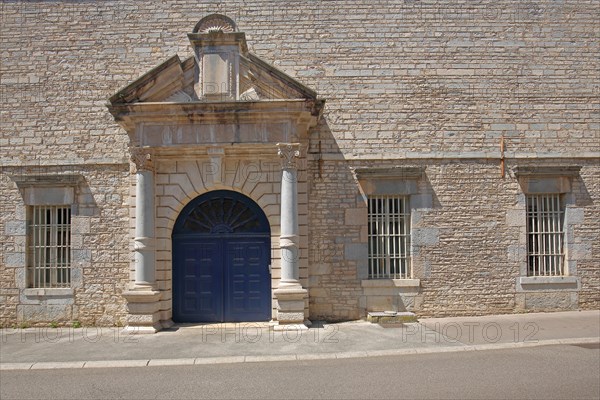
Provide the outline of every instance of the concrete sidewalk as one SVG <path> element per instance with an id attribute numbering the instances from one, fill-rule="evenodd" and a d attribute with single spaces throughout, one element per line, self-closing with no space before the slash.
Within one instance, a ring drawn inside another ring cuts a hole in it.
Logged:
<path id="1" fill-rule="evenodd" d="M 121 328 L 51 328 L 7 329 L 0 331 L 0 370 L 146 366 L 273 361 L 306 360 L 461 351 L 471 351 L 555 344 L 600 344 L 600 311 L 569 312 L 519 314 L 476 317 L 422 319 L 417 323 L 386 325 L 379 325 L 361 321 L 334 324 L 316 323 L 309 330 L 276 331 L 263 323 L 183 325 L 152 335 L 136 335 L 123 332 Z"/>

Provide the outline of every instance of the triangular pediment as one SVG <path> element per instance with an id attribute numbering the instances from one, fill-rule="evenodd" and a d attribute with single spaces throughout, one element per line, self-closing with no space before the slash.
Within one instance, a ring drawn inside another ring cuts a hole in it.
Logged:
<path id="1" fill-rule="evenodd" d="M 174 56 L 143 75 L 130 84 L 120 90 L 109 99 L 111 104 L 121 104 L 145 102 L 158 102 L 173 101 L 167 99 L 180 97 L 186 99 L 193 100 L 193 78 L 194 59 L 191 57 L 182 62 L 178 56 Z M 192 88 L 192 92 L 188 91 Z"/>
<path id="2" fill-rule="evenodd" d="M 178 103 L 214 101 L 214 99 L 209 100 L 199 97 L 194 87 L 198 83 L 197 72 L 199 68 L 197 60 L 192 56 L 183 61 L 178 56 L 174 56 L 151 70 L 120 90 L 108 100 L 113 104 L 121 104 L 147 102 L 155 102 Z M 250 53 L 240 56 L 239 67 L 239 101 L 298 100 L 316 100 L 316 92 L 310 89 L 293 78 Z"/>
<path id="3" fill-rule="evenodd" d="M 203 151 L 212 146 L 234 146 L 241 151 L 250 148 L 255 149 L 261 146 L 271 147 L 275 143 L 297 143 L 306 139 L 308 130 L 316 125 L 322 113 L 324 101 L 317 98 L 317 94 L 293 78 L 252 54 L 248 51 L 244 33 L 238 32 L 234 22 L 220 14 L 203 18 L 188 36 L 192 46 L 194 55 L 182 61 L 178 56 L 172 57 L 149 71 L 119 91 L 109 99 L 108 109 L 120 125 L 128 132 L 133 146 L 150 147 L 164 154 L 180 154 L 183 148 L 186 153 Z"/>
<path id="4" fill-rule="evenodd" d="M 243 100 L 245 96 L 251 96 L 256 92 L 257 100 L 294 99 L 305 99 L 316 100 L 316 92 L 302 84 L 283 72 L 270 65 L 253 54 L 248 53 L 246 57 L 241 57 L 240 68 L 240 98 Z M 248 100 L 254 100 L 249 97 Z"/>

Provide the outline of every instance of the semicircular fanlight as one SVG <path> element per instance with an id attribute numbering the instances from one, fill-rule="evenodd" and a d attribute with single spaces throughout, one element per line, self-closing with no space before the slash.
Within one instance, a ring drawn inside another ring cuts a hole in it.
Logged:
<path id="1" fill-rule="evenodd" d="M 238 199 L 222 197 L 209 199 L 197 205 L 188 215 L 182 227 L 182 231 L 193 233 L 227 234 L 257 232 L 261 230 L 261 222 L 257 213 L 246 204 Z"/>

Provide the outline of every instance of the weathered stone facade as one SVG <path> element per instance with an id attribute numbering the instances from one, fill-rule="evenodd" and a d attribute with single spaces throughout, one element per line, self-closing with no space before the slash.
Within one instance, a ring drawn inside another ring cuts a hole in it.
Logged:
<path id="1" fill-rule="evenodd" d="M 0 24 L 2 67 L 0 79 L 0 326 L 79 321 L 85 325 L 126 325 L 131 316 L 125 296 L 135 279 L 134 247 L 136 206 L 136 178 L 130 158 L 130 136 L 115 121 L 105 104 L 117 91 L 178 54 L 184 65 L 193 54 L 187 35 L 204 16 L 217 13 L 231 17 L 246 37 L 249 52 L 316 92 L 326 103 L 318 124 L 302 136 L 298 175 L 299 281 L 306 290 L 304 318 L 337 320 L 363 318 L 367 311 L 406 310 L 425 316 L 489 314 L 544 310 L 600 308 L 600 101 L 598 3 L 594 1 L 509 1 L 458 2 L 432 1 L 310 1 L 287 3 L 272 1 L 83 2 L 3 2 Z M 257 151 L 220 145 L 216 148 L 159 154 L 154 163 L 157 321 L 170 322 L 172 306 L 172 228 L 181 210 L 192 199 L 211 190 L 226 189 L 243 193 L 262 207 L 271 224 L 272 290 L 280 281 L 280 237 L 281 167 L 274 142 Z M 27 206 L 38 201 L 26 193 L 65 186 L 73 190 L 72 251 L 73 272 L 71 288 L 50 292 L 27 287 Z M 527 280 L 526 212 L 525 193 L 528 189 L 519 167 L 543 171 L 580 166 L 577 173 L 566 178 L 565 247 L 567 275 L 549 279 Z M 412 279 L 368 280 L 367 197 L 387 188 L 386 184 L 410 198 Z M 265 67 L 256 73 L 256 91 L 247 95 L 258 102 L 303 97 L 281 85 L 275 87 Z M 273 297 L 273 318 L 277 319 L 277 298 Z M 376 172 L 388 170 L 393 176 L 378 177 Z"/>

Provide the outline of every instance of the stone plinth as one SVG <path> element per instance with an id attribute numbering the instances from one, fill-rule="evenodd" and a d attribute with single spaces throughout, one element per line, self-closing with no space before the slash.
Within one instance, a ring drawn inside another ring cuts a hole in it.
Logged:
<path id="1" fill-rule="evenodd" d="M 127 300 L 127 308 L 128 312 L 127 321 L 127 325 L 124 329 L 129 333 L 154 333 L 161 329 L 159 310 L 160 308 L 160 292 L 149 288 L 144 290 L 130 290 L 123 293 L 123 297 Z"/>
<path id="2" fill-rule="evenodd" d="M 300 286 L 295 287 L 291 287 L 277 288 L 274 292 L 278 304 L 277 309 L 277 323 L 279 324 L 274 327 L 275 330 L 282 329 L 308 329 L 305 324 L 304 311 L 304 300 L 308 295 L 308 291 Z"/>

